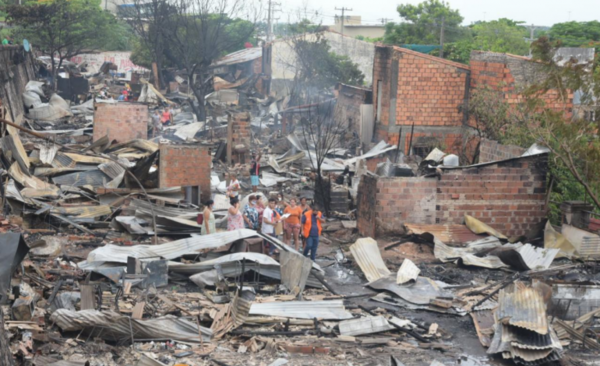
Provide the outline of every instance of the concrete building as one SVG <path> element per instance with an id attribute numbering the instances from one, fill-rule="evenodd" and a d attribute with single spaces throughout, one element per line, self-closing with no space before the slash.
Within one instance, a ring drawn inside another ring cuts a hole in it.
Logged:
<path id="1" fill-rule="evenodd" d="M 271 75 L 270 84 L 270 94 L 276 96 L 282 96 L 289 95 L 289 89 L 297 71 L 297 57 L 293 48 L 293 44 L 291 39 L 278 39 L 266 44 L 263 48 L 263 59 L 266 64 L 265 71 Z M 357 65 L 365 77 L 365 84 L 370 85 L 372 81 L 373 71 L 373 64 L 375 52 L 375 45 L 369 42 L 361 41 L 351 37 L 343 36 L 339 33 L 330 31 L 324 31 L 318 35 L 316 34 L 307 34 L 303 36 L 305 41 L 316 41 L 320 35 L 326 40 L 331 48 L 331 51 L 339 55 L 346 55 Z"/>
<path id="2" fill-rule="evenodd" d="M 342 16 L 335 16 L 335 25 L 328 26 L 329 30 L 341 33 L 347 36 L 354 37 L 361 36 L 369 38 L 379 38 L 384 36 L 385 32 L 385 24 L 378 24 L 372 25 L 362 24 L 361 16 L 345 16 L 342 23 Z"/>

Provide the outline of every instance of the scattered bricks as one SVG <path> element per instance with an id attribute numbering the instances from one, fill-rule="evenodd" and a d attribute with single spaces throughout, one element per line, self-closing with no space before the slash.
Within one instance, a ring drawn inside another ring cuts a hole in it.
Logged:
<path id="1" fill-rule="evenodd" d="M 107 103 L 99 103 L 95 105 L 93 135 L 93 141 L 97 141 L 107 135 L 110 141 L 114 140 L 121 143 L 136 139 L 147 139 L 149 116 L 148 106 L 143 104 L 119 102 L 115 104 Z"/>
<path id="2" fill-rule="evenodd" d="M 212 162 L 210 152 L 207 147 L 195 145 L 170 145 L 160 144 L 159 172 L 159 188 L 193 186 L 201 186 L 202 199 L 210 199 L 210 179 Z"/>

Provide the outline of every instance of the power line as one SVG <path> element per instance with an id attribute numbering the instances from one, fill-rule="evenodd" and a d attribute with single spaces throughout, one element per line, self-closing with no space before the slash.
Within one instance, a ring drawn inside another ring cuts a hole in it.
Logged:
<path id="1" fill-rule="evenodd" d="M 353 11 L 353 9 L 344 7 L 340 8 L 335 7 L 336 12 L 337 11 L 341 11 L 341 32 L 342 36 L 344 35 L 344 31 L 345 13 L 347 11 Z"/>

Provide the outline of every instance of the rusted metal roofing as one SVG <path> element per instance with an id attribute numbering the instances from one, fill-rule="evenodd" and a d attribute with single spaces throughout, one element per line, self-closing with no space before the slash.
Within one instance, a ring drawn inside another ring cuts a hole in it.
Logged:
<path id="1" fill-rule="evenodd" d="M 428 233 L 445 243 L 455 245 L 462 245 L 468 242 L 477 240 L 482 238 L 482 236 L 475 234 L 464 225 L 460 225 L 446 224 L 442 225 L 438 224 L 431 225 L 421 224 L 405 224 L 405 227 L 414 234 L 419 235 L 426 233 Z"/>
<path id="2" fill-rule="evenodd" d="M 548 333 L 549 329 L 546 314 L 546 308 L 544 300 L 539 292 L 521 282 L 516 282 L 500 291 L 498 301 L 497 318 L 500 323 L 509 325 L 529 330 L 544 335 Z"/>
<path id="3" fill-rule="evenodd" d="M 209 342 L 212 336 L 212 332 L 209 328 L 200 327 L 195 323 L 185 319 L 168 316 L 151 319 L 135 319 L 110 311 L 101 311 L 91 310 L 73 311 L 65 309 L 60 309 L 52 314 L 51 321 L 57 325 L 64 331 L 80 331 L 86 329 L 105 329 L 105 331 L 100 331 L 97 336 L 109 340 L 120 340 L 134 335 L 139 339 L 170 339 L 191 342 L 200 342 L 199 335 L 202 334 L 202 341 Z"/>
<path id="4" fill-rule="evenodd" d="M 371 238 L 360 238 L 350 248 L 351 253 L 365 275 L 368 281 L 372 282 L 384 277 L 389 277 L 391 273 L 383 261 L 377 242 Z"/>
<path id="5" fill-rule="evenodd" d="M 262 57 L 262 47 L 253 47 L 234 52 L 225 56 L 218 60 L 214 62 L 211 66 L 221 66 L 232 65 L 242 63 L 249 62 Z"/>

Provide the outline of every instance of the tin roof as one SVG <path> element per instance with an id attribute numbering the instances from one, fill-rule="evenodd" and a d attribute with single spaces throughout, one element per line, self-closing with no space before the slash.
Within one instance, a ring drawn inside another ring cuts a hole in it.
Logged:
<path id="1" fill-rule="evenodd" d="M 213 63 L 212 66 L 222 66 L 231 65 L 248 62 L 258 59 L 262 56 L 262 47 L 253 47 L 234 52 L 225 56 L 218 60 Z"/>

